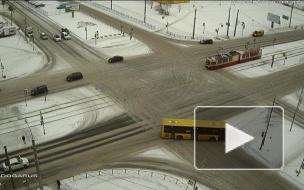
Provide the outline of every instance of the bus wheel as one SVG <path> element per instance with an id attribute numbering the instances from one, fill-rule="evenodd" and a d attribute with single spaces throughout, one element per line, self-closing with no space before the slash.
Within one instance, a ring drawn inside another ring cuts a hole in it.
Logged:
<path id="1" fill-rule="evenodd" d="M 216 141 L 216 138 L 214 137 L 210 137 L 210 139 L 208 140 L 212 141 Z"/>
<path id="2" fill-rule="evenodd" d="M 178 137 L 177 135 L 177 140 L 183 140 L 183 136 L 179 135 Z"/>

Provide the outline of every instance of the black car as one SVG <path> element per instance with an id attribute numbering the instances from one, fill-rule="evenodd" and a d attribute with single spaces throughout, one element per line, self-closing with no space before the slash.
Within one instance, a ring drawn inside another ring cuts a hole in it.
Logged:
<path id="1" fill-rule="evenodd" d="M 213 44 L 213 40 L 211 39 L 203 39 L 205 40 L 201 40 L 200 43 L 201 44 Z"/>
<path id="2" fill-rule="evenodd" d="M 62 28 L 61 31 L 62 32 L 66 32 L 68 34 L 71 32 L 66 28 Z"/>
<path id="3" fill-rule="evenodd" d="M 75 73 L 71 73 L 71 74 L 67 76 L 66 80 L 70 82 L 76 80 L 84 78 L 83 77 L 83 76 L 81 72 L 73 72 Z"/>
<path id="4" fill-rule="evenodd" d="M 107 61 L 110 63 L 120 62 L 123 61 L 123 57 L 121 56 L 115 56 L 111 58 Z"/>
<path id="5" fill-rule="evenodd" d="M 40 85 L 42 86 L 38 86 L 32 90 L 31 91 L 31 95 L 34 96 L 42 94 L 47 94 L 48 92 L 48 90 L 47 85 Z"/>

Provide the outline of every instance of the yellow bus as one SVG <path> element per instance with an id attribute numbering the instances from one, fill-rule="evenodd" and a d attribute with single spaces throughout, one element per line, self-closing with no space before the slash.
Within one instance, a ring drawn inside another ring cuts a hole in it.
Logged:
<path id="1" fill-rule="evenodd" d="M 162 120 L 161 135 L 162 138 L 171 138 L 180 140 L 185 139 L 194 139 L 194 120 L 178 119 L 163 118 Z M 207 140 L 214 141 L 225 140 L 225 122 L 223 121 L 214 121 L 196 120 L 196 132 L 197 140 Z"/>

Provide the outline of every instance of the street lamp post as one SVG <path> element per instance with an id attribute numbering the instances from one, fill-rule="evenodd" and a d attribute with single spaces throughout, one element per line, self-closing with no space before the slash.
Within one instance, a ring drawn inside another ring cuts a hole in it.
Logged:
<path id="1" fill-rule="evenodd" d="M 86 41 L 87 39 L 87 27 L 85 27 L 86 37 Z"/>
<path id="2" fill-rule="evenodd" d="M 229 35 L 229 30 L 230 22 L 230 18 L 231 6 L 229 9 L 228 21 L 227 24 L 227 38 Z"/>
<path id="3" fill-rule="evenodd" d="M 296 170 L 297 176 L 298 177 L 301 172 L 299 171 L 302 169 L 304 169 L 304 157 L 303 160 L 300 166 L 299 170 Z"/>
<path id="4" fill-rule="evenodd" d="M 1 70 L 2 70 L 1 74 L 2 73 L 1 75 L 3 76 L 1 77 L 5 79 L 6 77 L 3 73 L 4 67 L 0 58 Z"/>
<path id="5" fill-rule="evenodd" d="M 292 14 L 294 6 L 294 1 L 292 5 L 290 17 L 289 27 L 290 29 L 291 25 Z"/>
<path id="6" fill-rule="evenodd" d="M 27 107 L 27 103 L 26 98 L 28 94 L 28 89 L 24 89 L 25 101 Z"/>
<path id="7" fill-rule="evenodd" d="M 46 94 L 47 94 L 46 90 L 44 90 L 45 98 L 45 104 L 46 102 Z"/>
<path id="8" fill-rule="evenodd" d="M 193 29 L 193 34 L 192 39 L 194 39 L 195 29 L 196 20 L 196 16 L 197 8 L 195 8 L 194 22 Z"/>
<path id="9" fill-rule="evenodd" d="M 10 6 L 8 9 L 11 13 L 11 27 L 12 25 L 12 17 L 13 7 Z"/>
<path id="10" fill-rule="evenodd" d="M 144 23 L 146 23 L 146 0 L 145 0 L 145 4 L 144 13 Z"/>
<path id="11" fill-rule="evenodd" d="M 239 10 L 238 8 L 236 19 L 235 27 L 234 32 L 234 37 L 236 34 L 236 30 L 238 22 L 238 18 Z"/>
<path id="12" fill-rule="evenodd" d="M 43 116 L 41 110 L 40 113 L 41 125 L 43 126 L 44 134 L 45 136 L 45 130 Z"/>

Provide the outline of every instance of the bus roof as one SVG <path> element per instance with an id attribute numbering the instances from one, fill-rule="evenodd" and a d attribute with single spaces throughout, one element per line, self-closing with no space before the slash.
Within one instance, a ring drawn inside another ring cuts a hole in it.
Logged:
<path id="1" fill-rule="evenodd" d="M 194 127 L 194 120 L 181 119 L 163 118 L 162 121 L 162 125 L 173 126 L 193 127 Z M 196 127 L 203 127 L 220 128 L 225 128 L 225 122 L 223 121 L 218 121 L 196 120 Z"/>

